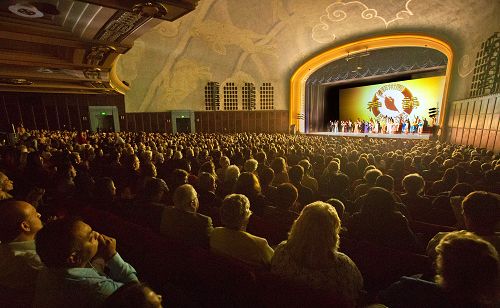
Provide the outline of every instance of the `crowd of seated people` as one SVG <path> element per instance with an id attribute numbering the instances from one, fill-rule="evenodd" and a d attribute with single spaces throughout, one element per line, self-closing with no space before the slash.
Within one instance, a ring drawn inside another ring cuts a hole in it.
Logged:
<path id="1" fill-rule="evenodd" d="M 149 229 L 161 236 L 239 260 L 264 269 L 290 280 L 339 293 L 350 306 L 362 303 L 363 278 L 354 257 L 342 253 L 342 243 L 363 242 L 375 246 L 418 254 L 427 254 L 433 259 L 439 259 L 450 238 L 444 233 L 421 234 L 422 226 L 433 226 L 433 230 L 466 230 L 495 249 L 499 248 L 500 194 L 500 156 L 490 151 L 436 141 L 307 136 L 296 136 L 281 134 L 172 134 L 124 132 L 79 134 L 67 131 L 26 131 L 15 145 L 0 145 L 0 220 L 12 223 L 1 227 L 1 252 L 20 262 L 19 271 L 31 272 L 29 281 L 11 281 L 17 277 L 10 272 L 0 273 L 0 287 L 30 289 L 36 304 L 43 307 L 80 302 L 91 306 L 104 303 L 108 297 L 125 284 L 136 286 L 123 294 L 141 294 L 157 301 L 153 290 L 138 283 L 134 268 L 120 259 L 114 239 L 96 233 L 83 220 L 74 218 L 87 208 L 102 210 Z M 443 269 L 449 267 L 444 261 L 435 269 L 442 279 L 427 290 L 447 303 L 456 301 L 450 295 Z M 390 301 L 391 287 L 381 299 Z M 0 259 L 0 267 L 13 263 Z M 487 303 L 496 301 L 490 291 Z M 41 216 L 46 226 L 36 225 Z M 490 252 L 491 258 L 498 261 L 498 254 Z M 472 295 L 466 300 L 481 303 Z M 74 297 L 62 298 L 69 291 Z"/>

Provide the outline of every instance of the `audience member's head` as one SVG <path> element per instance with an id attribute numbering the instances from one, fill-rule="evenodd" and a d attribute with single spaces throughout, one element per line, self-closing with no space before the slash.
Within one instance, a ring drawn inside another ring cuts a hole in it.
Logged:
<path id="1" fill-rule="evenodd" d="M 189 173 L 186 171 L 182 169 L 175 169 L 172 173 L 169 184 L 170 188 L 175 191 L 176 188 L 184 184 L 188 184 L 188 179 Z"/>
<path id="2" fill-rule="evenodd" d="M 387 214 L 395 211 L 395 201 L 392 193 L 387 190 L 383 188 L 377 187 L 373 187 L 368 190 L 362 209 L 362 212 L 370 215 L 376 217 L 381 217 Z"/>
<path id="3" fill-rule="evenodd" d="M 116 195 L 116 189 L 115 185 L 113 181 L 110 177 L 100 177 L 102 178 L 98 178 L 95 180 L 94 189 L 94 197 L 99 200 L 112 201 Z"/>
<path id="4" fill-rule="evenodd" d="M 256 175 L 252 173 L 248 172 L 242 172 L 238 178 L 234 187 L 234 193 L 244 194 L 246 196 L 250 198 L 257 195 L 261 193 L 261 189 L 259 181 Z"/>
<path id="5" fill-rule="evenodd" d="M 375 186 L 384 188 L 389 191 L 392 192 L 394 191 L 394 179 L 392 176 L 388 175 L 381 175 L 376 179 Z"/>
<path id="6" fill-rule="evenodd" d="M 150 287 L 143 283 L 136 282 L 132 282 L 124 285 L 117 290 L 110 296 L 106 300 L 103 308 L 162 308 L 162 296 L 155 293 Z"/>
<path id="7" fill-rule="evenodd" d="M 331 258 L 333 253 L 337 251 L 339 243 L 339 233 L 341 225 L 338 215 L 334 207 L 327 203 L 319 201 L 317 201 L 304 207 L 298 218 L 294 223 L 292 227 L 286 244 L 289 250 L 291 255 L 297 263 L 303 266 L 311 268 L 319 268 L 326 263 L 324 262 Z"/>
<path id="8" fill-rule="evenodd" d="M 456 170 L 452 168 L 449 168 L 445 170 L 445 171 L 442 178 L 443 182 L 447 183 L 449 185 L 455 185 L 457 182 L 458 178 L 458 174 Z"/>
<path id="9" fill-rule="evenodd" d="M 243 168 L 245 172 L 249 172 L 253 173 L 257 170 L 258 166 L 258 161 L 254 159 L 249 159 L 245 161 Z"/>
<path id="10" fill-rule="evenodd" d="M 175 207 L 182 210 L 189 212 L 196 212 L 198 208 L 199 204 L 196 190 L 190 184 L 185 184 L 178 187 L 175 191 L 173 197 L 173 202 Z"/>
<path id="11" fill-rule="evenodd" d="M 245 230 L 249 219 L 252 213 L 250 209 L 250 202 L 245 195 L 237 194 L 230 194 L 224 198 L 220 213 L 221 217 L 221 222 L 223 226 L 229 229 L 236 230 Z"/>
<path id="12" fill-rule="evenodd" d="M 304 172 L 303 168 L 299 165 L 295 165 L 291 167 L 288 173 L 289 177 L 291 183 L 298 184 L 300 184 L 303 178 Z"/>
<path id="13" fill-rule="evenodd" d="M 157 178 L 152 178 L 147 181 L 146 181 L 143 193 L 142 199 L 151 201 L 155 202 L 159 202 L 163 199 L 164 194 L 168 192 L 168 187 L 164 180 Z"/>
<path id="14" fill-rule="evenodd" d="M 423 192 L 424 188 L 425 182 L 422 176 L 417 173 L 411 173 L 413 174 L 409 174 L 404 177 L 402 182 L 404 189 L 408 194 L 413 195 L 417 195 Z"/>
<path id="15" fill-rule="evenodd" d="M 41 216 L 33 206 L 27 202 L 14 200 L 3 201 L 0 205 L 0 242 L 3 243 L 18 242 L 34 240 L 36 234 L 42 227 Z"/>
<path id="16" fill-rule="evenodd" d="M 229 165 L 226 169 L 226 170 L 224 174 L 224 182 L 227 183 L 235 183 L 240 175 L 240 171 L 238 167 L 235 165 Z"/>
<path id="17" fill-rule="evenodd" d="M 298 193 L 297 189 L 293 184 L 287 183 L 283 183 L 277 186 L 277 192 L 276 192 L 279 197 L 279 198 L 275 204 L 278 208 L 285 210 L 289 210 L 292 208 L 298 197 Z"/>
<path id="18" fill-rule="evenodd" d="M 68 217 L 49 222 L 36 234 L 36 251 L 43 263 L 50 268 L 75 268 L 86 267 L 92 258 L 97 254 L 98 246 L 98 233 L 93 231 L 91 227 L 79 219 Z"/>
<path id="19" fill-rule="evenodd" d="M 264 167 L 261 171 L 259 175 L 259 180 L 262 187 L 265 187 L 270 186 L 274 178 L 274 173 L 273 169 L 268 167 Z"/>
<path id="20" fill-rule="evenodd" d="M 436 248 L 437 256 L 436 264 L 437 268 L 436 282 L 454 298 L 459 300 L 462 303 L 474 303 L 479 306 L 488 306 L 494 303 L 498 299 L 499 279 L 499 259 L 498 254 L 494 247 L 489 243 L 483 240 L 473 233 L 465 231 L 456 231 L 448 234 L 442 238 L 439 244 Z"/>
<path id="21" fill-rule="evenodd" d="M 8 178 L 4 173 L 0 172 L 0 192 L 8 192 L 14 190 L 13 181 Z"/>
<path id="22" fill-rule="evenodd" d="M 198 187 L 200 192 L 215 192 L 217 186 L 215 178 L 213 175 L 207 172 L 201 172 L 198 178 Z"/>
<path id="23" fill-rule="evenodd" d="M 369 169 L 371 170 L 367 170 L 364 175 L 364 178 L 367 184 L 372 185 L 372 186 L 375 185 L 377 178 L 382 175 L 382 172 L 380 170 L 376 169 Z"/>
<path id="24" fill-rule="evenodd" d="M 286 173 L 286 168 L 287 170 L 285 158 L 281 157 L 276 157 L 273 161 L 271 165 L 271 167 L 275 173 L 275 174 L 282 173 Z"/>
<path id="25" fill-rule="evenodd" d="M 494 234 L 495 226 L 500 222 L 500 196 L 496 194 L 482 191 L 474 191 L 466 196 L 462 203 L 463 214 L 467 230 L 474 232 L 480 235 L 489 235 Z"/>
<path id="26" fill-rule="evenodd" d="M 343 219 L 345 210 L 345 206 L 342 201 L 339 200 L 335 198 L 331 198 L 326 201 L 326 202 L 335 208 L 340 220 L 342 221 Z"/>

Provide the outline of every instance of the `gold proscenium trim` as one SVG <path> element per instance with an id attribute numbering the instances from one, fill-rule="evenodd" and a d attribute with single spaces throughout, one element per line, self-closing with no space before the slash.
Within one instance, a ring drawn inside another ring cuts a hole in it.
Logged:
<path id="1" fill-rule="evenodd" d="M 451 75 L 453 60 L 453 52 L 451 46 L 446 42 L 436 38 L 428 36 L 415 34 L 399 34 L 395 35 L 384 35 L 360 40 L 342 45 L 326 51 L 309 60 L 300 66 L 293 74 L 290 80 L 290 97 L 289 120 L 289 125 L 294 124 L 301 133 L 306 128 L 300 127 L 300 120 L 296 116 L 302 112 L 301 107 L 301 103 L 305 98 L 305 83 L 309 77 L 320 68 L 329 63 L 342 58 L 349 54 L 378 49 L 396 47 L 422 47 L 431 48 L 439 51 L 446 55 L 448 59 L 443 97 L 441 102 L 440 111 L 439 125 L 443 127 L 446 111 L 446 104 Z"/>
<path id="2" fill-rule="evenodd" d="M 121 56 L 122 55 L 118 55 L 114 60 L 111 66 L 111 69 L 109 77 L 110 77 L 110 86 L 116 91 L 122 94 L 125 94 L 129 89 L 129 87 L 122 82 L 122 81 L 118 76 L 117 72 L 116 71 L 116 65 L 118 60 Z"/>

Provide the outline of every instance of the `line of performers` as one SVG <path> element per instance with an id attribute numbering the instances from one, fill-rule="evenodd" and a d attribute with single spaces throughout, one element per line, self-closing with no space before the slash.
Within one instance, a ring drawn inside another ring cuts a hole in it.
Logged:
<path id="1" fill-rule="evenodd" d="M 356 121 L 346 120 L 341 120 L 329 121 L 329 131 L 336 133 L 342 132 L 347 133 L 370 133 L 393 134 L 404 133 L 402 134 L 415 133 L 422 134 L 423 130 L 428 127 L 428 122 L 426 118 L 414 117 L 413 121 L 410 121 L 409 117 L 405 118 L 380 117 L 382 118 L 371 118 L 368 120 L 362 120 L 358 118 Z"/>

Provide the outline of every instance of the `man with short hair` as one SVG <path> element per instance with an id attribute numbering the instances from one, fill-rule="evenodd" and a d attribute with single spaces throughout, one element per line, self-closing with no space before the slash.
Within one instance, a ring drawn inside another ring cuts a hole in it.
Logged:
<path id="1" fill-rule="evenodd" d="M 215 228 L 210 237 L 210 248 L 212 252 L 232 257 L 248 263 L 265 266 L 269 266 L 274 252 L 265 239 L 251 234 L 245 231 L 252 213 L 250 209 L 250 202 L 247 197 L 241 194 L 230 194 L 223 200 L 223 204 L 221 208 L 221 220 L 223 227 Z"/>
<path id="2" fill-rule="evenodd" d="M 491 244 L 498 250 L 500 249 L 500 232 L 495 232 L 495 228 L 500 221 L 500 195 L 483 191 L 474 191 L 466 196 L 462 202 L 463 217 L 466 230 L 472 232 Z M 436 247 L 442 238 L 448 234 L 448 232 L 440 232 L 433 237 L 429 242 L 427 248 L 427 255 L 435 260 L 436 254 Z"/>
<path id="3" fill-rule="evenodd" d="M 173 197 L 174 207 L 167 207 L 163 212 L 160 230 L 161 234 L 173 239 L 204 247 L 208 247 L 209 240 L 209 236 L 213 229 L 212 221 L 210 217 L 197 213 L 199 203 L 196 190 L 190 184 L 185 184 L 178 187 L 175 191 Z"/>
<path id="4" fill-rule="evenodd" d="M 93 231 L 91 227 L 79 219 L 71 218 L 63 218 L 49 223 L 36 235 L 36 250 L 42 261 L 47 266 L 39 274 L 36 286 L 34 307 L 69 307 L 73 308 L 80 307 L 96 307 L 102 305 L 105 299 L 124 284 L 133 281 L 138 281 L 135 269 L 123 260 L 117 252 L 115 239 L 106 236 Z M 94 267 L 90 262 L 101 257 L 109 270 L 109 277 Z"/>
<path id="5" fill-rule="evenodd" d="M 35 251 L 35 235 L 42 227 L 41 216 L 33 206 L 27 202 L 21 201 L 10 200 L 3 202 L 0 206 L 0 286 L 25 292 L 32 296 L 38 272 L 44 267 Z"/>

